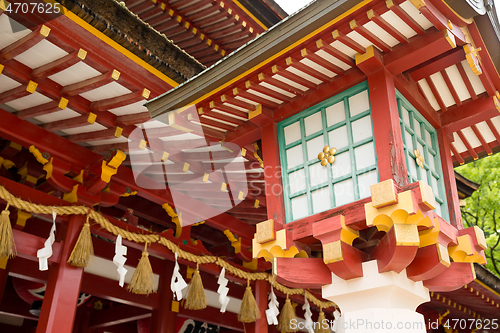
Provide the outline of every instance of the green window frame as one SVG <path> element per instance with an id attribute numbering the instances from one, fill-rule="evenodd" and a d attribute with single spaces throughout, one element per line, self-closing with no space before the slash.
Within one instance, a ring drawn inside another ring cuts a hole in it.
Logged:
<path id="1" fill-rule="evenodd" d="M 443 178 L 441 161 L 436 131 L 432 125 L 412 106 L 400 92 L 396 90 L 396 93 L 402 134 L 407 166 L 407 175 L 410 184 L 420 180 L 425 182 L 432 187 L 437 205 L 435 212 L 448 222 L 449 216 L 446 197 L 446 193 Z M 418 148 L 424 160 L 423 164 L 424 170 L 416 164 L 416 157 L 414 151 Z"/>
<path id="2" fill-rule="evenodd" d="M 373 127 L 367 82 L 362 83 L 278 123 L 278 134 L 284 191 L 283 190 L 287 222 L 289 222 L 349 203 L 369 196 L 369 186 L 378 182 L 378 169 L 373 132 Z M 324 170 L 317 166 L 320 162 L 317 157 L 324 145 L 337 148 L 336 159 L 333 165 L 328 164 Z M 366 91 L 367 109 L 360 111 L 350 105 L 351 98 L 355 98 Z M 307 205 L 307 213 L 297 217 L 293 217 L 292 201 L 297 198 Z M 319 117 L 321 115 L 321 128 L 312 133 L 306 133 L 306 123 L 311 116 Z M 290 142 L 286 142 L 285 130 L 291 125 L 296 126 L 297 132 L 300 125 L 300 139 L 296 133 L 297 139 Z M 293 148 L 297 148 L 296 153 L 302 155 L 302 162 L 289 166 L 287 153 Z M 304 178 L 305 186 L 292 192 L 293 181 L 298 173 Z M 337 115 L 345 119 L 334 122 L 330 117 L 343 101 L 344 115 L 339 110 Z M 315 139 L 321 142 L 321 135 L 324 139 L 320 149 L 309 152 L 310 144 Z M 329 142 L 336 138 L 336 133 L 342 133 L 343 147 L 338 147 L 335 142 Z M 317 171 L 324 174 L 321 178 L 311 174 Z M 339 196 L 340 192 L 346 190 L 349 195 L 345 197 Z M 370 134 L 366 130 L 361 134 L 359 128 L 370 128 Z M 357 160 L 366 165 L 358 169 Z M 319 196 L 329 194 L 329 201 L 323 197 Z M 369 157 L 360 156 L 361 152 Z M 351 108 L 355 114 L 351 115 Z M 322 180 L 318 184 L 318 178 Z M 318 208 L 320 201 L 322 206 Z"/>

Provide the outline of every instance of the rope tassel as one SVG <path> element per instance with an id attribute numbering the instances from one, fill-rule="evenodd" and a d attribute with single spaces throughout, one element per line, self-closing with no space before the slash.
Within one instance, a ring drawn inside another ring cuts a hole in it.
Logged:
<path id="1" fill-rule="evenodd" d="M 0 259 L 7 257 L 12 259 L 16 255 L 16 251 L 11 223 L 9 218 L 10 214 L 8 202 L 6 208 L 1 212 L 0 219 Z"/>
<path id="2" fill-rule="evenodd" d="M 281 332 L 297 332 L 297 328 L 293 329 L 291 326 L 292 319 L 295 323 L 297 319 L 294 308 L 292 305 L 287 293 L 287 295 L 285 305 L 284 305 L 280 315 L 277 330 Z"/>
<path id="3" fill-rule="evenodd" d="M 145 243 L 145 247 L 140 260 L 135 271 L 133 275 L 130 283 L 127 288 L 127 290 L 135 294 L 141 294 L 148 295 L 152 293 L 156 292 L 154 283 L 153 272 L 149 259 L 149 255 L 147 251 L 147 243 Z"/>
<path id="4" fill-rule="evenodd" d="M 187 296 L 184 305 L 185 308 L 191 310 L 199 310 L 207 308 L 207 302 L 205 293 L 202 281 L 199 270 L 199 264 L 197 264 L 197 267 L 190 282 Z"/>
<path id="5" fill-rule="evenodd" d="M 249 280 L 247 280 L 247 285 L 242 301 L 242 303 L 240 307 L 240 311 L 238 315 L 238 321 L 245 323 L 251 323 L 257 321 L 261 316 L 260 311 L 252 291 Z"/>
<path id="6" fill-rule="evenodd" d="M 90 261 L 94 254 L 91 234 L 90 229 L 89 217 L 87 214 L 87 219 L 84 225 L 75 245 L 67 262 L 68 263 L 76 267 L 84 268 L 89 265 Z"/>
<path id="7" fill-rule="evenodd" d="M 315 333 L 330 333 L 330 331 L 329 326 L 327 321 L 325 321 L 325 314 L 321 308 L 319 313 L 318 320 L 319 325 L 316 325 L 315 328 Z"/>

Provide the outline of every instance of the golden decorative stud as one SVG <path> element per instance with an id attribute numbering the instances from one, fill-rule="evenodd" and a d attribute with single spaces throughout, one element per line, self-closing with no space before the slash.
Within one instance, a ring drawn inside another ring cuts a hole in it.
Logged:
<path id="1" fill-rule="evenodd" d="M 326 145 L 321 153 L 318 154 L 318 160 L 320 160 L 322 166 L 326 166 L 327 164 L 328 163 L 333 164 L 335 160 L 335 155 L 337 151 L 336 148 L 331 148 L 327 145 Z"/>
<path id="2" fill-rule="evenodd" d="M 415 159 L 418 166 L 422 169 L 424 169 L 424 159 L 419 150 L 420 149 L 415 149 L 417 150 L 414 150 Z"/>

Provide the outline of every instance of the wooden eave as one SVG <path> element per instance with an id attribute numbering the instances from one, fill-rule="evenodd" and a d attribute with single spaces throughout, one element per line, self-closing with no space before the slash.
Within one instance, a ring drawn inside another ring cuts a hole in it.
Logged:
<path id="1" fill-rule="evenodd" d="M 268 109 L 274 121 L 280 121 L 366 79 L 366 66 L 354 60 L 355 53 L 362 56 L 370 46 L 378 50 L 385 67 L 395 78 L 396 87 L 436 129 L 443 128 L 453 137 L 451 151 L 454 161 L 458 165 L 500 151 L 500 126 L 499 105 L 500 77 L 483 39 L 489 32 L 494 35 L 493 27 L 480 27 L 473 21 L 463 19 L 444 5 L 443 0 L 429 0 L 418 10 L 408 1 L 382 2 L 374 1 L 315 2 L 284 20 L 264 34 L 238 50 L 218 64 L 147 104 L 151 116 L 156 117 L 170 111 L 198 110 L 201 119 L 220 112 L 230 113 L 234 116 L 243 115 L 233 110 L 235 105 L 246 112 L 255 111 L 257 103 Z M 471 41 L 479 50 L 481 73 L 474 74 L 461 47 Z M 229 131 L 227 127 L 221 128 L 227 142 L 244 134 L 256 141 L 259 137 L 251 123 Z M 406 36 L 382 17 L 389 11 L 396 14 L 415 35 Z M 379 32 L 372 33 L 373 23 L 393 37 L 392 43 Z M 345 47 L 351 48 L 352 54 L 346 54 Z M 337 60 L 324 56 L 325 51 Z M 210 120 L 210 127 L 218 127 Z M 283 74 L 288 81 L 281 80 Z"/>
<path id="2" fill-rule="evenodd" d="M 87 22 L 98 29 L 105 34 L 170 77 L 179 84 L 203 71 L 206 68 L 194 58 L 181 49 L 165 36 L 160 33 L 122 6 L 117 1 L 109 0 L 61 0 L 62 4 Z"/>
<path id="3" fill-rule="evenodd" d="M 137 15 L 155 29 L 165 35 L 181 48 L 207 66 L 211 65 L 268 29 L 271 26 L 261 22 L 262 14 L 255 15 L 237 0 L 223 1 L 210 0 L 176 1 L 128 0 L 123 3 L 129 10 Z M 268 15 L 273 15 L 274 11 L 265 6 L 260 7 Z"/>

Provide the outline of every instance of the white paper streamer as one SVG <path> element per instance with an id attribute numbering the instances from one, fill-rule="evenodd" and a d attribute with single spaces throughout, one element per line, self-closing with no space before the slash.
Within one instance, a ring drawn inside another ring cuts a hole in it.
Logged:
<path id="1" fill-rule="evenodd" d="M 56 219 L 57 213 L 53 211 L 52 214 L 53 220 L 53 224 L 48 237 L 44 244 L 44 248 L 41 249 L 37 251 L 37 256 L 39 259 L 39 267 L 40 271 L 43 271 L 48 270 L 48 258 L 50 258 L 51 257 L 53 253 L 52 246 L 55 240 L 55 235 L 56 225 L 55 221 Z"/>
<path id="2" fill-rule="evenodd" d="M 314 333 L 314 329 L 313 326 L 314 324 L 312 318 L 312 314 L 309 303 L 307 297 L 303 297 L 305 298 L 304 306 L 303 304 L 302 309 L 305 311 L 304 316 L 305 322 L 305 326 L 309 333 Z"/>
<path id="3" fill-rule="evenodd" d="M 278 325 L 279 305 L 276 295 L 274 293 L 273 287 L 271 287 L 271 292 L 269 296 L 269 298 L 270 302 L 268 303 L 269 307 L 265 312 L 266 314 L 268 325 Z"/>
<path id="4" fill-rule="evenodd" d="M 230 300 L 229 296 L 228 298 L 227 296 L 229 289 L 227 286 L 228 281 L 225 277 L 225 268 L 222 268 L 221 273 L 218 279 L 218 281 L 219 287 L 217 291 L 219 294 L 219 301 L 221 305 L 221 307 L 220 312 L 224 313 L 228 304 Z"/>
<path id="5" fill-rule="evenodd" d="M 119 284 L 122 288 L 124 286 L 124 282 L 125 276 L 128 270 L 124 268 L 124 265 L 127 259 L 124 255 L 127 255 L 127 247 L 123 245 L 122 244 L 122 238 L 119 234 L 116 239 L 115 248 L 115 255 L 113 258 L 113 263 L 117 266 L 117 270 L 119 277 Z"/>
<path id="6" fill-rule="evenodd" d="M 333 313 L 335 321 L 336 320 L 338 320 L 341 316 L 341 314 L 338 310 L 337 308 Z"/>
<path id="7" fill-rule="evenodd" d="M 176 294 L 176 300 L 178 301 L 182 300 L 183 296 L 182 295 L 182 290 L 184 289 L 188 286 L 184 279 L 183 278 L 179 270 L 179 266 L 177 260 L 178 256 L 176 252 L 175 254 L 175 264 L 172 276 L 171 283 L 171 289 L 175 296 Z"/>

